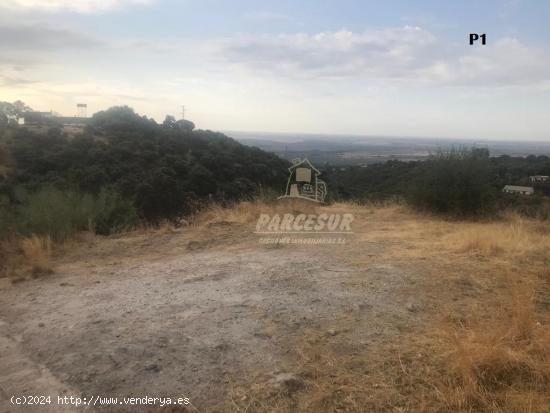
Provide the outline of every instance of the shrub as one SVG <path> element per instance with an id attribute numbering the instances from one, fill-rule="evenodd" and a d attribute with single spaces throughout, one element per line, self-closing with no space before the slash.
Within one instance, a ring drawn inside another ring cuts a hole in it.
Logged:
<path id="1" fill-rule="evenodd" d="M 93 220 L 93 228 L 95 232 L 102 235 L 106 235 L 132 228 L 136 224 L 138 217 L 136 209 L 131 201 L 123 198 L 119 193 L 109 190 L 103 189 L 99 195 L 95 209 L 97 211 Z"/>
<path id="2" fill-rule="evenodd" d="M 544 197 L 539 194 L 535 193 L 535 195 L 526 197 L 513 194 L 503 194 L 502 201 L 502 209 L 514 211 L 524 216 L 541 220 L 550 220 L 550 199 Z"/>
<path id="3" fill-rule="evenodd" d="M 61 241 L 77 231 L 87 229 L 93 216 L 93 198 L 89 195 L 82 196 L 73 192 L 65 192 L 52 188 L 44 188 L 31 194 L 20 190 L 17 198 L 22 204 L 15 209 L 17 232 L 28 237 L 33 234 L 46 235 L 57 241 Z"/>
<path id="4" fill-rule="evenodd" d="M 408 197 L 411 204 L 416 207 L 438 213 L 443 213 L 458 216 L 466 216 L 483 215 L 495 209 L 499 193 L 495 187 L 491 185 L 491 175 L 488 150 L 476 148 L 469 149 L 465 148 L 453 148 L 446 152 L 440 151 L 423 164 L 418 178 L 413 184 Z"/>
<path id="5" fill-rule="evenodd" d="M 11 199 L 8 186 L 4 185 L 0 181 L 0 238 L 4 238 L 8 234 L 14 230 L 14 217 L 13 212 L 10 206 Z"/>
<path id="6" fill-rule="evenodd" d="M 101 234 L 107 234 L 127 228 L 133 225 L 137 219 L 137 215 L 131 203 L 121 197 L 118 193 L 105 189 L 97 196 L 73 191 L 63 191 L 49 187 L 45 187 L 33 193 L 26 193 L 19 190 L 18 198 L 21 205 L 15 207 L 11 213 L 15 218 L 15 225 L 17 233 L 27 236 L 35 234 L 50 237 L 56 241 L 63 241 L 76 232 L 86 230 L 96 231 Z"/>

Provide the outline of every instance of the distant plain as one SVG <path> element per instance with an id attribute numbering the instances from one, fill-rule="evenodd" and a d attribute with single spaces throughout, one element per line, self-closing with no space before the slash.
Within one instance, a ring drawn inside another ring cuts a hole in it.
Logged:
<path id="1" fill-rule="evenodd" d="M 282 157 L 288 160 L 306 157 L 319 165 L 327 163 L 336 166 L 365 165 L 392 160 L 412 161 L 425 159 L 440 149 L 446 149 L 463 146 L 488 148 L 492 156 L 507 155 L 511 156 L 550 155 L 550 139 L 546 141 L 530 141 L 526 138 L 520 138 L 516 141 L 508 141 L 488 140 L 410 137 L 395 137 L 339 135 L 245 132 L 225 131 L 227 135 L 248 146 L 254 146 Z"/>

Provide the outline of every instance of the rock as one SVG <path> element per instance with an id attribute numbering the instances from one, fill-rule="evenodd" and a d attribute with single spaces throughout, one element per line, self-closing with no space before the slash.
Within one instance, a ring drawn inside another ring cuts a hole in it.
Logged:
<path id="1" fill-rule="evenodd" d="M 328 335 L 332 336 L 336 336 L 338 333 L 337 331 L 333 329 L 330 329 L 327 331 Z"/>
<path id="2" fill-rule="evenodd" d="M 286 392 L 290 395 L 299 390 L 303 389 L 305 386 L 303 379 L 297 375 L 293 373 L 279 373 L 272 379 L 268 382 L 275 388 Z"/>
<path id="3" fill-rule="evenodd" d="M 156 364 L 152 363 L 145 366 L 145 370 L 157 373 L 161 371 L 162 369 L 161 367 Z"/>
<path id="4" fill-rule="evenodd" d="M 416 303 L 412 302 L 408 302 L 406 306 L 406 309 L 410 312 L 417 312 L 419 310 L 419 306 Z"/>
<path id="5" fill-rule="evenodd" d="M 364 311 L 368 310 L 372 308 L 372 305 L 367 303 L 362 303 L 357 305 L 357 309 L 360 311 Z"/>

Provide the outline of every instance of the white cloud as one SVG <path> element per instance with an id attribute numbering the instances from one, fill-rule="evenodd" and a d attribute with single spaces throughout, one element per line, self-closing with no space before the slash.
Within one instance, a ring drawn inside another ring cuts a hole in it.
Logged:
<path id="1" fill-rule="evenodd" d="M 430 47 L 435 46 L 436 40 L 432 34 L 420 28 L 407 26 L 403 28 L 395 28 L 357 33 L 346 30 L 308 34 L 303 33 L 274 35 L 246 36 L 228 39 L 221 44 L 222 53 L 229 61 L 263 71 L 275 72 L 279 74 L 302 77 L 344 77 L 360 75 L 399 77 L 406 71 L 417 66 L 419 59 L 428 54 L 432 54 Z"/>
<path id="2" fill-rule="evenodd" d="M 2 0 L 1 7 L 18 10 L 29 10 L 57 12 L 58 11 L 70 11 L 82 13 L 89 13 L 105 11 L 132 5 L 146 5 L 152 3 L 154 0 Z"/>
<path id="3" fill-rule="evenodd" d="M 421 85 L 490 87 L 529 86 L 541 87 L 550 81 L 550 55 L 545 51 L 524 45 L 518 39 L 508 38 L 492 41 L 488 46 L 470 47 L 445 43 L 430 32 L 419 27 L 406 26 L 401 28 L 390 28 L 359 33 L 346 30 L 308 34 L 303 33 L 253 36 L 242 36 L 225 39 L 219 46 L 221 56 L 234 65 L 244 67 L 256 73 L 279 77 L 302 78 L 353 78 L 410 82 Z"/>
<path id="4" fill-rule="evenodd" d="M 475 48 L 472 52 L 454 57 L 446 61 L 435 62 L 418 72 L 418 77 L 440 84 L 455 85 L 459 86 L 490 87 L 534 86 L 541 87 L 550 81 L 550 55 L 542 50 L 528 47 L 515 38 L 503 38 L 488 46 Z"/>

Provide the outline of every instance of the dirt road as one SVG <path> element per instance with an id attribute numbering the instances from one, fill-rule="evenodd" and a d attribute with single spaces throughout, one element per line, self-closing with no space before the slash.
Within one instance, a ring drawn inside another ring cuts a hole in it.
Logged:
<path id="1" fill-rule="evenodd" d="M 422 272 L 376 259 L 383 249 L 396 248 L 392 242 L 367 242 L 357 249 L 360 235 L 351 236 L 346 246 L 295 246 L 273 247 L 259 245 L 252 231 L 223 224 L 207 226 L 208 231 L 150 234 L 134 234 L 124 237 L 96 238 L 83 242 L 57 261 L 54 275 L 2 287 L 0 305 L 2 355 L 0 362 L 1 411 L 27 411 L 12 407 L 6 399 L 13 394 L 61 394 L 85 397 L 187 397 L 197 410 L 222 409 L 230 385 L 245 383 L 279 383 L 280 379 L 292 375 L 299 360 L 298 344 L 312 334 L 339 351 L 352 353 L 398 339 L 400 331 L 419 321 L 419 301 L 406 290 L 417 281 Z M 153 407 L 100 406 L 75 409 L 83 411 L 153 411 Z M 384 221 L 372 219 L 357 225 L 360 231 L 383 230 Z M 23 375 L 20 368 L 12 368 L 15 359 L 28 366 Z M 359 258 L 372 260 L 368 266 L 352 265 Z M 56 411 L 72 411 L 65 406 Z"/>

